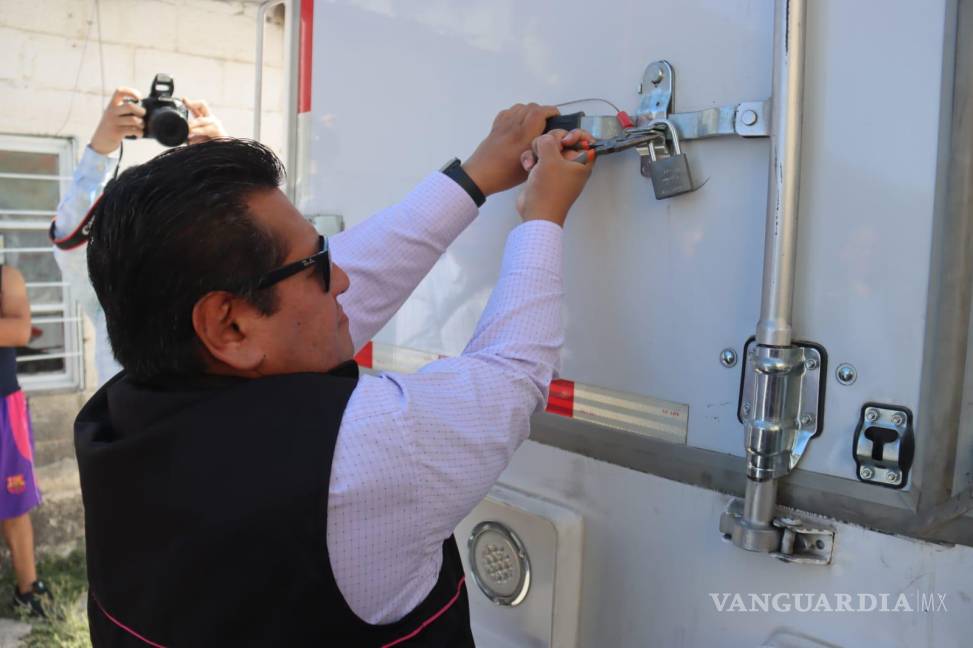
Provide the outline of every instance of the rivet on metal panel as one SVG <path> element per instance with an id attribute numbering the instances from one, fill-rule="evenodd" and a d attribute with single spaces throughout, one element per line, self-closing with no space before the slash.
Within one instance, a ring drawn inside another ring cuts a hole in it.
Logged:
<path id="1" fill-rule="evenodd" d="M 838 366 L 836 370 L 836 377 L 839 383 L 843 385 L 851 385 L 857 380 L 857 372 L 854 366 L 847 363 L 843 363 Z"/>
<path id="2" fill-rule="evenodd" d="M 895 426 L 900 427 L 904 425 L 906 421 L 906 417 L 901 413 L 896 413 L 891 417 L 891 421 Z"/>
<path id="3" fill-rule="evenodd" d="M 747 126 L 753 126 L 758 120 L 757 113 L 753 110 L 745 110 L 742 115 L 742 122 Z"/>
<path id="4" fill-rule="evenodd" d="M 731 348 L 726 348 L 721 351 L 720 357 L 720 361 L 723 366 L 727 368 L 733 368 L 737 363 L 737 355 L 735 350 Z"/>
<path id="5" fill-rule="evenodd" d="M 808 371 L 813 371 L 817 369 L 819 365 L 817 359 L 812 357 L 813 358 L 808 358 L 805 362 L 805 366 Z"/>
<path id="6" fill-rule="evenodd" d="M 870 422 L 874 422 L 878 420 L 879 416 L 879 412 L 874 409 L 868 409 L 866 412 L 866 420 Z"/>
<path id="7" fill-rule="evenodd" d="M 868 480 L 874 478 L 874 471 L 871 467 L 863 466 L 860 470 L 860 475 L 862 479 Z"/>

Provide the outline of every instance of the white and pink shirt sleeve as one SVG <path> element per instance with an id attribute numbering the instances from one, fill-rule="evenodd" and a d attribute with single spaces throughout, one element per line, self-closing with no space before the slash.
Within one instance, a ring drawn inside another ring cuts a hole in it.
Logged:
<path id="1" fill-rule="evenodd" d="M 337 584 L 349 605 L 364 621 L 374 624 L 394 622 L 409 613 L 426 597 L 438 578 L 442 557 L 442 543 L 489 490 L 529 432 L 529 417 L 545 403 L 548 388 L 556 372 L 563 339 L 562 308 L 562 228 L 547 221 L 530 221 L 515 228 L 508 237 L 497 284 L 466 349 L 460 356 L 434 361 L 413 374 L 362 375 L 344 414 L 333 460 L 329 494 L 327 544 Z M 425 179 L 401 202 L 330 240 L 333 258 L 351 277 L 351 287 L 341 299 L 358 350 L 390 319 L 457 236 L 472 222 L 478 211 L 469 196 L 448 177 L 436 172 Z"/>

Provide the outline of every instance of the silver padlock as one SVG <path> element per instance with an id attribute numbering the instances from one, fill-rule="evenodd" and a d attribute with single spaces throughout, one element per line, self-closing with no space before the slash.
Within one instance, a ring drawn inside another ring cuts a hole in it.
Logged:
<path id="1" fill-rule="evenodd" d="M 676 129 L 669 120 L 662 119 L 652 122 L 665 125 L 672 134 L 673 151 L 671 156 L 656 158 L 656 148 L 654 143 L 650 143 L 649 150 L 650 162 L 650 173 L 656 198 L 660 200 L 691 192 L 694 188 L 687 157 L 681 150 Z"/>

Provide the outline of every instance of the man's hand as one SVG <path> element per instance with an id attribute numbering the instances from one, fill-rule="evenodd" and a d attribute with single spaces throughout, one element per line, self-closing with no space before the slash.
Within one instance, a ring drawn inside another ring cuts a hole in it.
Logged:
<path id="1" fill-rule="evenodd" d="M 572 151 L 567 148 L 590 140 L 591 136 L 578 129 L 568 133 L 562 130 L 554 130 L 537 138 L 532 142 L 531 151 L 525 151 L 521 157 L 522 168 L 529 169 L 529 174 L 525 188 L 517 199 L 517 208 L 523 220 L 547 220 L 563 226 L 570 208 L 580 194 L 591 174 L 594 164 L 594 150 Z"/>
<path id="2" fill-rule="evenodd" d="M 220 120 L 213 115 L 207 103 L 203 100 L 193 100 L 184 97 L 182 100 L 192 116 L 189 120 L 189 127 L 188 144 L 192 145 L 212 139 L 227 137 L 227 134 Z"/>
<path id="3" fill-rule="evenodd" d="M 555 106 L 543 106 L 532 103 L 527 105 L 517 104 L 506 110 L 500 112 L 495 119 L 491 131 L 470 157 L 463 165 L 464 170 L 486 196 L 509 189 L 522 183 L 527 175 L 520 161 L 521 152 L 527 149 L 533 139 L 543 133 L 546 119 L 560 113 Z"/>
<path id="4" fill-rule="evenodd" d="M 140 94 L 136 90 L 125 87 L 118 87 L 113 94 L 90 141 L 89 145 L 93 150 L 102 155 L 107 155 L 118 149 L 124 137 L 129 136 L 141 137 L 143 135 L 145 110 L 137 102 L 141 100 Z"/>

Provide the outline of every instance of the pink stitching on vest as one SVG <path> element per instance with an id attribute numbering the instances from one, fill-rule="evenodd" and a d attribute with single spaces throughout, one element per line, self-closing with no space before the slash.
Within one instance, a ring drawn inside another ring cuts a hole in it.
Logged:
<path id="1" fill-rule="evenodd" d="M 424 629 L 442 615 L 458 600 L 465 582 L 465 575 L 459 580 L 456 593 L 449 602 L 435 614 L 425 621 L 415 630 L 409 634 L 384 645 L 380 648 L 389 648 L 408 640 L 420 633 Z"/>
<path id="2" fill-rule="evenodd" d="M 94 595 L 92 593 L 92 597 L 95 601 L 101 611 L 110 621 L 123 630 L 147 644 L 156 648 L 167 648 L 161 644 L 156 643 L 144 637 L 122 623 L 109 614 Z"/>

